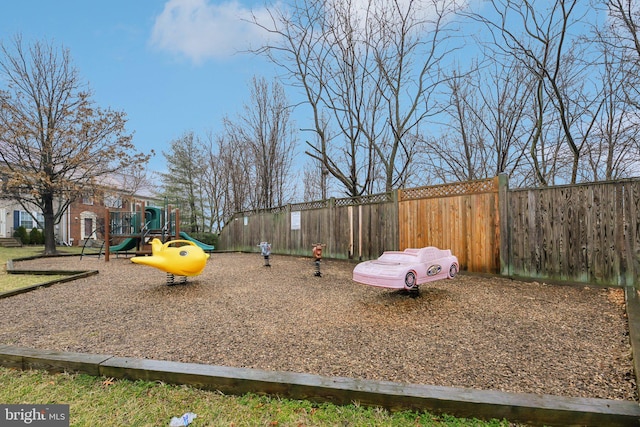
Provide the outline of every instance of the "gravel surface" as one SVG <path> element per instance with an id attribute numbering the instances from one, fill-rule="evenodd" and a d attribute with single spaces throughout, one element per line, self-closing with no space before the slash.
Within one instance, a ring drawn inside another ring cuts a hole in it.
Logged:
<path id="1" fill-rule="evenodd" d="M 189 279 L 186 285 L 166 286 L 166 273 L 113 256 L 109 263 L 95 257 L 65 257 L 16 262 L 14 268 L 100 270 L 98 275 L 0 300 L 0 344 L 46 349 L 274 370 L 435 385 L 568 396 L 637 400 L 622 290 L 549 285 L 467 275 L 423 285 L 416 299 L 402 292 L 356 284 L 351 279 L 354 262 L 322 260 L 322 277 L 315 277 L 311 258 L 271 256 L 271 268 L 265 267 L 259 254 L 215 253 L 202 275 Z"/>

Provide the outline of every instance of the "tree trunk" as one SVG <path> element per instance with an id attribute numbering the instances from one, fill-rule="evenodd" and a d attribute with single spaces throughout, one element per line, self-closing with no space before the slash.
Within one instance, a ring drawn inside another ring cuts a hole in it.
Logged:
<path id="1" fill-rule="evenodd" d="M 53 255 L 57 253 L 56 247 L 55 236 L 55 219 L 53 203 L 53 196 L 49 194 L 44 196 L 44 207 L 43 211 L 44 221 L 44 246 L 45 244 L 44 253 L 46 255 Z"/>

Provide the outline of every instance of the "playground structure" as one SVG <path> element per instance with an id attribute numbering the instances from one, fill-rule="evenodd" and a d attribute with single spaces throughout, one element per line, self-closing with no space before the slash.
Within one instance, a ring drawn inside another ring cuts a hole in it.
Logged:
<path id="1" fill-rule="evenodd" d="M 151 241 L 158 238 L 161 243 L 172 239 L 179 239 L 180 234 L 179 225 L 179 209 L 173 208 L 169 204 L 162 207 L 147 206 L 134 212 L 126 211 L 106 211 L 105 232 L 105 241 L 110 243 L 113 237 L 123 239 L 117 244 L 108 246 L 108 250 L 105 250 L 105 261 L 108 262 L 110 253 L 120 253 L 135 250 L 135 254 L 140 255 L 151 254 Z"/>

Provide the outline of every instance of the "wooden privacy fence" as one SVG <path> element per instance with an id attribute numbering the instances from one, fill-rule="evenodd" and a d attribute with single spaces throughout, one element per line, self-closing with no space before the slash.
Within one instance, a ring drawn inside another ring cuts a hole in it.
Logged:
<path id="1" fill-rule="evenodd" d="M 640 265 L 640 179 L 595 183 L 532 189 L 514 190 L 507 193 L 508 200 L 505 205 L 508 215 L 501 228 L 506 235 L 502 242 L 503 274 L 535 278 L 544 278 L 607 285 L 639 285 Z"/>
<path id="2" fill-rule="evenodd" d="M 640 179 L 542 188 L 509 190 L 507 176 L 502 176 L 491 179 L 409 189 L 363 197 L 339 199 L 289 205 L 264 211 L 239 213 L 223 228 L 217 245 L 222 250 L 256 251 L 261 240 L 271 242 L 273 253 L 310 256 L 313 243 L 325 243 L 324 257 L 361 260 L 376 258 L 385 250 L 402 250 L 408 247 L 434 246 L 451 249 L 458 258 L 463 270 L 474 272 L 499 273 L 508 276 L 591 283 L 605 285 L 640 285 Z"/>
<path id="3" fill-rule="evenodd" d="M 500 268 L 499 246 L 500 242 L 499 203 L 499 187 L 506 184 L 506 177 L 491 179 L 403 190 L 399 190 L 399 248 L 433 246 L 450 249 L 458 258 L 462 270 L 477 272 L 496 273 Z"/>
<path id="4" fill-rule="evenodd" d="M 270 241 L 274 253 L 310 255 L 312 244 L 325 243 L 324 257 L 361 260 L 376 258 L 386 250 L 402 250 L 408 247 L 436 246 L 450 249 L 458 257 L 463 269 L 481 272 L 500 272 L 499 257 L 498 191 L 500 178 L 492 179 L 409 189 L 368 196 L 295 204 L 259 212 L 248 212 L 236 214 L 224 228 L 219 238 L 218 247 L 228 250 L 255 251 L 260 241 Z"/>
<path id="5" fill-rule="evenodd" d="M 323 248 L 323 256 L 330 258 L 354 259 L 358 260 L 376 258 L 385 250 L 394 250 L 398 248 L 397 232 L 398 228 L 396 192 L 354 198 L 332 199 L 321 201 L 287 205 L 282 207 L 263 211 L 238 213 L 225 225 L 218 239 L 218 247 L 225 250 L 254 251 L 262 240 L 271 243 L 273 253 L 305 255 L 310 257 L 313 244 L 320 243 L 327 245 Z"/>

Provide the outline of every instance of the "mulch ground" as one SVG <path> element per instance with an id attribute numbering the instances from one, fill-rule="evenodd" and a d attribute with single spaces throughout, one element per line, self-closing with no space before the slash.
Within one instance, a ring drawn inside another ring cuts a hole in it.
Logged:
<path id="1" fill-rule="evenodd" d="M 315 277 L 311 258 L 272 255 L 271 268 L 265 267 L 259 254 L 214 253 L 203 273 L 182 285 L 167 286 L 165 273 L 146 266 L 137 265 L 124 258 L 112 258 L 109 263 L 95 257 L 48 258 L 14 263 L 16 269 L 98 269 L 98 275 L 0 300 L 0 344 L 46 349 L 230 366 L 411 383 L 579 397 L 637 400 L 637 396 L 622 290 L 549 285 L 467 275 L 422 285 L 420 295 L 414 298 L 402 292 L 356 284 L 350 279 L 355 263 L 331 260 L 322 261 L 322 277 Z"/>

